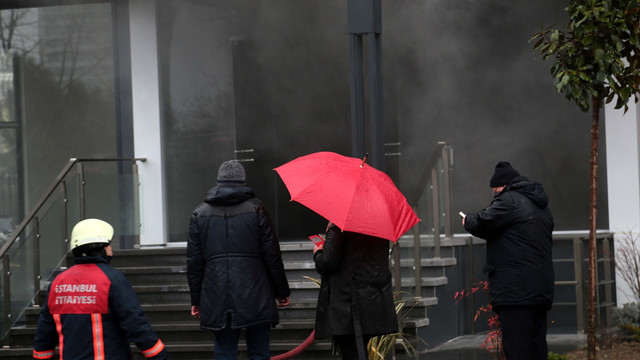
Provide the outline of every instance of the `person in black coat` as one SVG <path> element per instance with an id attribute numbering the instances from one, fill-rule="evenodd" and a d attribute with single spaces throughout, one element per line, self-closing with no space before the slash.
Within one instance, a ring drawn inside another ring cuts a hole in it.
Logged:
<path id="1" fill-rule="evenodd" d="M 328 223 L 325 243 L 314 246 L 314 260 L 316 269 L 321 276 L 321 286 L 318 298 L 316 315 L 315 336 L 319 339 L 332 337 L 342 353 L 342 359 L 368 359 L 366 348 L 368 342 L 372 337 L 398 332 L 398 322 L 395 309 L 389 264 L 389 240 L 358 233 L 343 231 L 333 224 Z"/>
<path id="2" fill-rule="evenodd" d="M 284 269 L 278 240 L 268 214 L 260 200 L 256 199 L 253 190 L 245 185 L 245 170 L 239 162 L 232 160 L 223 163 L 218 170 L 217 186 L 209 190 L 203 203 L 197 206 L 191 216 L 187 249 L 187 274 L 191 297 L 192 315 L 200 318 L 200 327 L 215 331 L 215 359 L 236 359 L 240 330 L 245 327 L 249 359 L 269 359 L 270 328 L 279 322 L 277 306 L 288 306 L 290 291 Z"/>
<path id="3" fill-rule="evenodd" d="M 468 232 L 487 241 L 485 270 L 489 280 L 490 302 L 499 317 L 502 334 L 503 348 L 507 359 L 547 359 L 547 311 L 552 307 L 554 292 L 554 273 L 552 259 L 552 233 L 554 226 L 553 218 L 548 206 L 549 200 L 541 185 L 522 176 L 507 161 L 501 161 L 496 165 L 494 174 L 489 182 L 495 196 L 490 205 L 476 214 L 469 214 L 463 217 L 462 224 Z"/>

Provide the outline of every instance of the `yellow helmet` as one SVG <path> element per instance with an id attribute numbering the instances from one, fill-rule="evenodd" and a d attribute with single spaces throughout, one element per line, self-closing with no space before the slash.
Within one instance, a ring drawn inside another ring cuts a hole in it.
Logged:
<path id="1" fill-rule="evenodd" d="M 104 243 L 105 246 L 111 242 L 114 232 L 113 227 L 108 223 L 102 220 L 96 219 L 86 219 L 77 223 L 72 230 L 71 239 L 71 250 L 84 245 L 98 243 L 96 244 Z"/>

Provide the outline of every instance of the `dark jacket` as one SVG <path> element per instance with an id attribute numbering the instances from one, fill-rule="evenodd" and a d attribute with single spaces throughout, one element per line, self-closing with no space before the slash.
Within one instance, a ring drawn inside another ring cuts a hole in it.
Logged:
<path id="1" fill-rule="evenodd" d="M 552 215 L 548 207 L 548 198 L 541 185 L 519 176 L 511 182 L 503 191 L 495 195 L 490 205 L 476 214 L 468 214 L 465 219 L 465 229 L 470 233 L 487 241 L 485 271 L 489 278 L 491 304 L 495 307 L 514 305 L 542 305 L 548 308 L 552 305 L 554 293 L 554 273 L 552 261 L 552 233 L 554 225 Z"/>
<path id="2" fill-rule="evenodd" d="M 110 359 L 131 359 L 129 342 L 134 342 L 146 357 L 153 359 L 168 359 L 169 357 L 162 342 L 158 337 L 145 317 L 135 293 L 128 281 L 122 273 L 107 264 L 107 260 L 100 256 L 95 257 L 79 257 L 75 259 L 75 265 L 58 275 L 49 287 L 47 298 L 41 311 L 34 343 L 33 357 L 37 359 L 52 359 L 57 344 L 62 352 L 60 358 L 77 360 Z M 63 343 L 59 344 L 59 339 L 63 339 Z"/>
<path id="3" fill-rule="evenodd" d="M 389 241 L 384 239 L 352 232 L 343 232 L 334 225 L 327 232 L 323 250 L 317 251 L 314 256 L 316 269 L 321 276 L 321 285 L 317 305 L 315 332 L 316 338 L 325 338 L 329 336 L 354 334 L 354 318 L 361 323 L 362 334 L 374 336 L 397 332 L 398 326 L 395 310 L 389 265 Z"/>
<path id="4" fill-rule="evenodd" d="M 217 186 L 208 191 L 204 201 L 194 210 L 190 223 L 187 253 L 187 273 L 191 294 L 191 304 L 200 306 L 200 323 L 203 328 L 217 330 L 225 328 L 229 319 L 232 328 L 240 328 L 267 322 L 278 324 L 278 313 L 275 297 L 283 298 L 291 295 L 285 273 L 278 241 L 269 217 L 264 207 L 250 188 L 239 186 Z"/>

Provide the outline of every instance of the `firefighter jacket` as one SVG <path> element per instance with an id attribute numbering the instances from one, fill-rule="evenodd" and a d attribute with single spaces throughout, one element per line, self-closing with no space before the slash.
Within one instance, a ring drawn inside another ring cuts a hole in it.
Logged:
<path id="1" fill-rule="evenodd" d="M 41 311 L 34 343 L 33 359 L 53 359 L 56 345 L 59 346 L 60 360 L 131 359 L 130 342 L 135 343 L 145 358 L 156 359 L 168 359 L 168 354 L 162 342 L 152 329 L 143 312 L 136 295 L 129 282 L 121 272 L 110 266 L 104 257 L 79 257 L 75 259 L 75 265 L 58 275 L 50 285 L 47 298 Z"/>

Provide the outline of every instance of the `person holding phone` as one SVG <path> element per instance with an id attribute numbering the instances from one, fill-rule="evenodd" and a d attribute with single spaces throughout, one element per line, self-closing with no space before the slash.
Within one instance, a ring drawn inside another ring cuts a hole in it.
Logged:
<path id="1" fill-rule="evenodd" d="M 499 161 L 489 183 L 494 195 L 490 205 L 477 213 L 465 215 L 461 213 L 463 226 L 471 234 L 486 240 L 486 264 L 483 271 L 488 274 L 491 305 L 499 317 L 504 352 L 508 360 L 546 360 L 548 351 L 546 338 L 547 328 L 547 313 L 552 306 L 554 294 L 554 273 L 552 259 L 552 234 L 554 223 L 552 215 L 548 206 L 549 200 L 541 184 L 529 180 L 521 175 L 507 161 Z"/>

